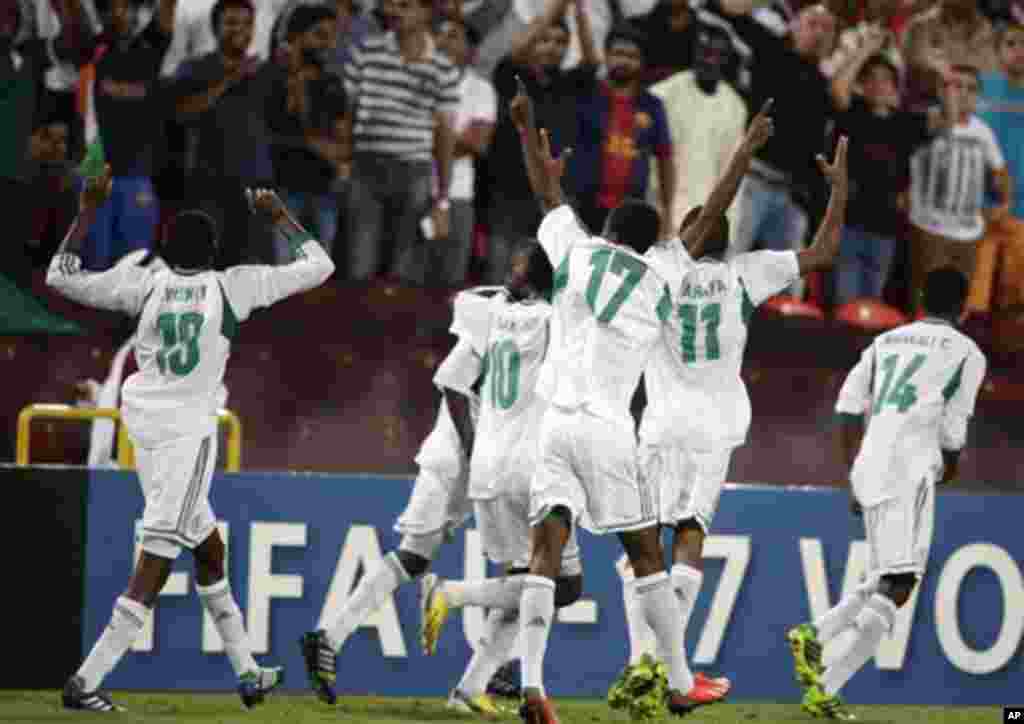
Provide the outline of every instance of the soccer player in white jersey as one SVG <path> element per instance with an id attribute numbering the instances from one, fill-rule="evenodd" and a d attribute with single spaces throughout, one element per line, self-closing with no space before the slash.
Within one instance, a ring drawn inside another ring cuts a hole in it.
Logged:
<path id="1" fill-rule="evenodd" d="M 471 339 L 477 354 L 485 360 L 481 392 L 481 407 L 470 466 L 469 498 L 473 501 L 476 521 L 488 559 L 505 569 L 503 577 L 469 581 L 439 581 L 435 575 L 424 580 L 425 616 L 423 622 L 423 645 L 426 653 L 434 654 L 441 629 L 451 610 L 468 606 L 488 607 L 487 632 L 472 657 L 467 670 L 449 698 L 450 707 L 487 716 L 497 716 L 502 712 L 488 709 L 489 699 L 482 698 L 488 681 L 509 656 L 520 632 L 517 613 L 530 558 L 530 484 L 537 461 L 538 432 L 548 403 L 536 391 L 540 371 L 548 353 L 553 275 L 551 264 L 541 246 L 534 241 L 515 254 L 507 283 L 508 298 L 497 299 Z M 561 571 L 555 583 L 555 608 L 572 605 L 582 592 L 582 570 L 574 537 L 563 551 Z"/>
<path id="2" fill-rule="evenodd" d="M 769 101 L 752 121 L 741 144 L 706 204 L 689 211 L 677 238 L 657 245 L 646 254 L 665 269 L 675 305 L 669 318 L 667 344 L 655 350 L 644 376 L 648 401 L 640 427 L 641 464 L 647 481 L 658 491 L 658 513 L 661 524 L 672 529 L 671 570 L 672 585 L 680 602 L 684 635 L 701 586 L 703 544 L 718 505 L 733 449 L 745 441 L 751 419 L 751 404 L 740 374 L 750 319 L 756 307 L 801 276 L 831 267 L 836 257 L 847 201 L 846 138 L 840 138 L 832 164 L 819 157 L 818 163 L 832 190 L 829 205 L 811 246 L 799 252 L 757 251 L 725 260 L 729 242 L 726 212 L 754 155 L 773 133 Z M 645 637 L 635 615 L 634 582 L 624 575 L 624 590 L 631 644 Z M 720 677 L 711 682 L 729 690 L 731 683 Z"/>
<path id="3" fill-rule="evenodd" d="M 541 425 L 537 468 L 531 486 L 531 572 L 524 577 L 520 609 L 520 638 L 524 703 L 520 713 L 527 722 L 549 724 L 559 721 L 543 687 L 543 661 L 555 608 L 555 581 L 561 572 L 562 554 L 577 523 L 599 534 L 616 533 L 638 577 L 637 592 L 644 614 L 665 649 L 670 689 L 665 704 L 676 715 L 721 699 L 721 693 L 695 682 L 687 667 L 679 621 L 681 613 L 664 566 L 653 496 L 638 473 L 635 432 L 629 404 L 654 346 L 663 343 L 662 327 L 673 306 L 667 284 L 642 255 L 656 240 L 661 220 L 655 208 L 643 202 L 628 200 L 609 214 L 602 238 L 589 235 L 566 202 L 560 183 L 567 157 L 552 158 L 547 132 L 536 130 L 532 104 L 521 83 L 510 112 L 523 140 L 526 165 L 532 189 L 547 212 L 537 236 L 555 268 L 551 343 L 538 388 L 550 404 Z"/>
<path id="4" fill-rule="evenodd" d="M 442 544 L 468 518 L 470 506 L 467 496 L 468 470 L 468 452 L 472 449 L 474 420 L 479 402 L 472 388 L 482 371 L 482 360 L 468 340 L 479 319 L 486 318 L 493 297 L 505 295 L 503 287 L 480 287 L 460 292 L 455 299 L 451 331 L 459 340 L 435 373 L 434 382 L 442 394 L 435 427 L 421 445 L 416 459 L 419 469 L 407 507 L 397 520 L 395 530 L 403 535 L 397 550 L 389 552 L 379 564 L 364 575 L 328 629 L 305 632 L 300 641 L 310 685 L 320 700 L 333 705 L 336 700 L 336 658 L 349 637 L 397 588 L 421 576 L 426 572 Z"/>
<path id="5" fill-rule="evenodd" d="M 217 401 L 234 333 L 254 310 L 323 284 L 335 268 L 325 251 L 289 214 L 273 192 L 258 190 L 251 196 L 255 212 L 267 214 L 292 247 L 294 262 L 281 266 L 237 266 L 220 273 L 212 270 L 217 245 L 216 224 L 200 211 L 183 211 L 172 220 L 161 254 L 168 268 L 157 270 L 128 263 L 97 274 L 82 270 L 79 250 L 98 208 L 109 198 L 111 183 L 109 167 L 102 177 L 89 179 L 82 194 L 79 213 L 49 267 L 46 283 L 66 296 L 85 305 L 124 313 L 139 318 L 134 352 L 139 369 L 123 384 L 121 414 L 134 446 L 139 477 L 145 500 L 141 538 L 142 553 L 124 593 L 116 600 L 110 623 L 62 694 L 65 708 L 108 712 L 118 708 L 97 688 L 124 655 L 144 625 L 178 555 L 187 547 L 195 557 L 198 596 L 214 621 L 239 681 L 238 690 L 245 707 L 252 707 L 280 682 L 283 671 L 255 664 L 241 614 L 225 576 L 224 548 L 208 498 L 217 449 Z"/>
<path id="6" fill-rule="evenodd" d="M 836 407 L 839 423 L 837 439 L 855 499 L 855 512 L 862 512 L 869 553 L 869 571 L 865 583 L 812 623 L 801 624 L 788 633 L 799 680 L 806 688 L 802 709 L 815 716 L 842 719 L 851 718 L 838 695 L 843 686 L 875 654 L 884 635 L 891 629 L 898 609 L 906 603 L 925 569 L 933 532 L 935 483 L 947 483 L 956 478 L 960 452 L 966 443 L 967 429 L 986 370 L 987 360 L 974 342 L 955 327 L 963 321 L 968 279 L 954 267 L 942 267 L 926 276 L 923 299 L 925 318 L 877 336 L 848 375 L 840 391 Z"/>

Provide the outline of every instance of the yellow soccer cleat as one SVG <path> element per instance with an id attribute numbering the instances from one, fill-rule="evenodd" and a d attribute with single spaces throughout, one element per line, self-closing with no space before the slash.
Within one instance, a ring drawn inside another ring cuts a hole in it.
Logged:
<path id="1" fill-rule="evenodd" d="M 496 720 L 505 717 L 509 712 L 497 704 L 491 696 L 485 693 L 474 696 L 468 695 L 456 689 L 451 692 L 446 706 L 451 710 L 466 714 L 473 714 L 488 720 Z"/>
<path id="2" fill-rule="evenodd" d="M 787 638 L 794 661 L 797 682 L 806 689 L 819 684 L 819 677 L 823 672 L 823 667 L 821 662 L 822 652 L 822 647 L 817 637 L 817 632 L 813 625 L 804 623 L 787 632 Z"/>
<path id="3" fill-rule="evenodd" d="M 818 684 L 808 688 L 803 699 L 801 707 L 804 711 L 814 717 L 833 719 L 843 721 L 853 721 L 857 718 L 846 709 L 845 705 L 838 695 L 828 695 Z"/>
<path id="4" fill-rule="evenodd" d="M 449 615 L 450 611 L 449 601 L 440 584 L 440 580 L 435 574 L 428 574 L 423 580 L 421 587 L 422 599 L 421 620 L 421 645 L 425 655 L 431 655 L 435 653 L 440 634 Z"/>

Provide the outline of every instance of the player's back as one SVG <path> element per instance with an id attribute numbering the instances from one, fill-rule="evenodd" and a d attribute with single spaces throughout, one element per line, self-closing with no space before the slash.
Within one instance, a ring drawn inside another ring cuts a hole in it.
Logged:
<path id="1" fill-rule="evenodd" d="M 952 411 L 963 419 L 953 421 L 954 427 L 964 426 L 963 430 L 954 432 L 955 438 L 965 434 L 966 419 L 973 411 L 974 399 L 985 370 L 984 356 L 973 341 L 950 324 L 940 320 L 926 319 L 909 324 L 879 335 L 867 349 L 840 394 L 840 409 L 855 409 L 860 406 L 843 399 L 855 394 L 857 377 L 862 376 L 868 381 L 862 385 L 867 393 L 862 403 L 867 431 L 851 476 L 859 480 L 865 499 L 883 497 L 892 486 L 910 482 L 941 466 L 940 444 L 949 421 L 951 404 L 963 407 L 962 398 L 969 398 L 965 409 Z"/>
<path id="2" fill-rule="evenodd" d="M 139 319 L 134 353 L 139 370 L 125 381 L 122 396 L 126 415 L 137 423 L 136 434 L 144 426 L 156 439 L 191 434 L 200 434 L 211 425 L 216 412 L 217 394 L 223 380 L 231 342 L 239 323 L 227 299 L 220 275 L 213 271 L 184 274 L 163 268 L 152 275 Z"/>
<path id="3" fill-rule="evenodd" d="M 551 305 L 542 300 L 527 300 L 516 302 L 500 301 L 493 306 L 485 347 L 485 369 L 481 391 L 481 409 L 476 432 L 470 475 L 470 497 L 477 499 L 489 498 L 507 490 L 508 480 L 528 486 L 530 474 L 536 455 L 537 437 L 547 402 L 537 393 L 537 382 L 548 351 Z"/>

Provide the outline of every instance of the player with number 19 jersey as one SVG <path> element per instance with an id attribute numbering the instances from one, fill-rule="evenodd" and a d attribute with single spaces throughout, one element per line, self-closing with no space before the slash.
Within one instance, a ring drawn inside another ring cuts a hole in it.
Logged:
<path id="1" fill-rule="evenodd" d="M 659 489 L 659 521 L 669 526 L 694 518 L 707 533 L 726 476 L 732 449 L 744 443 L 751 420 L 751 405 L 744 382 L 740 376 L 750 320 L 756 307 L 800 277 L 797 256 L 792 252 L 761 251 L 739 255 L 727 262 L 709 258 L 693 261 L 679 240 L 668 241 L 651 248 L 646 255 L 666 271 L 674 305 L 665 328 L 666 344 L 657 347 L 644 374 L 648 402 L 640 427 L 641 459 L 649 481 Z"/>
<path id="2" fill-rule="evenodd" d="M 662 325 L 673 305 L 663 276 L 653 269 L 650 262 L 630 249 L 590 235 L 582 228 L 570 206 L 564 205 L 547 213 L 537 236 L 555 268 L 551 348 L 540 379 L 541 394 L 551 402 L 541 430 L 540 460 L 532 487 L 531 516 L 536 523 L 556 506 L 565 505 L 587 528 L 599 534 L 648 528 L 656 521 L 652 497 L 639 479 L 636 463 L 635 431 L 629 404 L 654 348 L 663 342 Z"/>

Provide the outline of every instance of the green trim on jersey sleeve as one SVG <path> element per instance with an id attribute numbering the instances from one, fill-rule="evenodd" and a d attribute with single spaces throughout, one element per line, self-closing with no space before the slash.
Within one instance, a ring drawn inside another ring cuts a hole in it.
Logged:
<path id="1" fill-rule="evenodd" d="M 307 231 L 288 230 L 282 233 L 288 244 L 294 260 L 305 259 L 305 253 L 302 249 L 302 245 L 306 242 L 311 240 L 315 240 L 315 237 Z"/>
<path id="2" fill-rule="evenodd" d="M 659 319 L 662 323 L 666 322 L 671 314 L 672 310 L 671 296 L 667 283 L 663 288 L 662 294 L 656 308 L 656 312 Z"/>
<path id="3" fill-rule="evenodd" d="M 229 301 L 224 288 L 218 279 L 218 285 L 221 292 L 223 303 L 223 307 L 221 329 L 221 333 L 226 339 L 233 340 L 238 334 L 240 323 Z"/>
<path id="4" fill-rule="evenodd" d="M 943 390 L 942 394 L 946 403 L 948 403 L 958 390 L 962 382 L 962 376 L 966 361 L 966 356 L 957 368 L 954 374 Z"/>
<path id="5" fill-rule="evenodd" d="M 569 280 L 569 254 L 566 255 L 554 273 L 553 278 L 553 284 L 551 296 L 553 301 L 560 292 L 566 288 Z"/>
<path id="6" fill-rule="evenodd" d="M 742 301 L 741 314 L 742 320 L 745 325 L 749 325 L 750 320 L 751 320 L 756 309 L 741 277 L 737 277 L 742 293 Z"/>
<path id="7" fill-rule="evenodd" d="M 840 412 L 835 414 L 835 421 L 841 425 L 862 425 L 864 421 L 864 414 L 859 414 Z"/>

